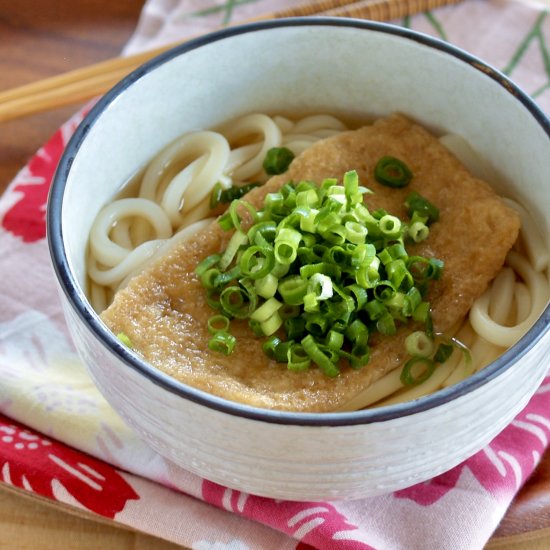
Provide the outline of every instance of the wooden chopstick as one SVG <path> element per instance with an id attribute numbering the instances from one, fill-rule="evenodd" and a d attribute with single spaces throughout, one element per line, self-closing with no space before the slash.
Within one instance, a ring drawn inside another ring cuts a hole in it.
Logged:
<path id="1" fill-rule="evenodd" d="M 178 44 L 174 43 L 126 57 L 119 57 L 22 86 L 0 93 L 0 123 L 67 105 L 84 101 L 104 93 L 125 76 L 140 65 L 159 54 Z M 245 22 L 251 22 L 269 19 L 289 17 L 319 15 L 341 16 L 362 18 L 379 21 L 395 19 L 462 1 L 457 0 L 315 0 L 285 10 L 260 16 Z"/>

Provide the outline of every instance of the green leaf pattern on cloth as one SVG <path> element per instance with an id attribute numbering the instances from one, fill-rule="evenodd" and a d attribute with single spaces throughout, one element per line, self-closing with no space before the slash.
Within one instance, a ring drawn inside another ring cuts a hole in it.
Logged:
<path id="1" fill-rule="evenodd" d="M 405 17 L 397 23 L 407 28 L 420 31 L 451 43 L 479 57 L 504 73 L 526 91 L 546 112 L 550 112 L 550 55 L 549 48 L 550 30 L 548 10 L 544 9 L 527 11 L 519 2 L 508 2 L 507 10 L 502 10 L 499 2 L 478 2 L 471 0 L 456 8 L 451 6 L 410 17 Z M 470 21 L 468 27 L 455 24 L 459 18 Z M 499 47 L 495 49 L 494 40 L 498 34 Z M 499 28 L 505 24 L 507 28 L 505 35 Z M 493 16 L 487 18 L 488 13 Z"/>
<path id="2" fill-rule="evenodd" d="M 295 544 L 284 535 L 258 523 L 201 504 L 201 479 L 177 468 L 149 449 L 127 428 L 96 389 L 76 354 L 66 333 L 47 256 L 47 247 L 43 238 L 24 246 L 5 230 L 0 234 L 0 252 L 10 265 L 24 265 L 26 273 L 33 273 L 34 279 L 23 277 L 15 270 L 3 274 L 4 290 L 0 310 L 0 412 L 27 425 L 142 477 L 133 482 L 141 495 L 148 491 L 162 506 L 139 510 L 133 501 L 117 520 L 196 548 L 246 548 L 233 541 L 246 541 L 253 547 L 278 548 L 296 548 Z M 460 4 L 401 19 L 395 23 L 447 41 L 477 56 L 503 71 L 534 97 L 543 110 L 550 113 L 550 20 L 545 10 L 511 0 L 466 0 Z M 463 547 L 481 548 L 504 513 L 508 502 L 495 503 L 465 468 L 460 475 L 459 491 L 451 491 L 438 503 L 435 515 L 409 515 L 419 511 L 406 499 L 394 500 L 389 496 L 359 505 L 347 504 L 347 515 L 352 523 L 363 526 L 365 535 L 381 548 L 420 548 L 425 540 L 414 542 L 414 537 L 423 535 L 420 529 L 404 533 L 402 539 L 388 528 L 389 520 L 400 522 L 407 517 L 415 517 L 420 525 L 431 525 L 432 548 L 457 548 L 457 541 L 462 541 Z M 247 19 L 297 6 L 302 0 L 148 0 L 134 36 L 126 48 L 126 53 L 173 42 Z M 19 200 L 14 191 L 17 185 L 37 186 L 29 173 L 22 171 L 0 204 L 0 215 Z M 220 491 L 223 510 L 232 510 L 233 496 L 239 512 L 239 497 L 229 491 Z M 194 496 L 182 504 L 185 494 L 165 490 L 164 485 Z M 451 515 L 446 505 L 464 513 Z M 67 135 L 74 129 L 66 124 L 62 133 Z M 468 506 L 462 505 L 461 492 L 467 496 Z M 220 540 L 221 532 L 226 539 L 227 547 Z M 471 508 L 477 511 L 475 515 L 466 513 Z"/>
<path id="3" fill-rule="evenodd" d="M 222 24 L 225 25 L 229 24 L 233 18 L 235 8 L 241 5 L 258 2 L 260 0 L 224 0 L 223 4 L 214 5 L 191 13 L 188 17 L 202 17 L 214 14 L 223 14 Z"/>

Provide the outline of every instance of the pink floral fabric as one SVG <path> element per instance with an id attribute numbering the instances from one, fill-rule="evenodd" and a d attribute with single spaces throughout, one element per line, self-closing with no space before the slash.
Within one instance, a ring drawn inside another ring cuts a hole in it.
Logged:
<path id="1" fill-rule="evenodd" d="M 64 124 L 23 168 L 0 201 L 0 267 L 3 283 L 0 292 L 0 482 L 79 508 L 195 549 L 311 548 L 328 549 L 459 549 L 482 548 L 499 522 L 516 493 L 535 468 L 547 447 L 550 434 L 550 377 L 545 380 L 526 408 L 490 445 L 454 469 L 424 483 L 388 495 L 351 502 L 317 502 L 303 503 L 271 500 L 228 489 L 184 471 L 150 450 L 130 431 L 99 394 L 76 355 L 64 323 L 45 240 L 45 203 L 53 174 L 66 143 L 83 116 L 83 111 Z M 546 45 L 550 29 L 543 7 L 504 0 L 470 1 L 396 22 L 446 39 L 480 56 L 508 73 L 549 112 L 550 108 L 550 69 Z M 127 52 L 161 43 L 291 5 L 289 0 L 243 0 L 235 1 L 149 0 Z"/>

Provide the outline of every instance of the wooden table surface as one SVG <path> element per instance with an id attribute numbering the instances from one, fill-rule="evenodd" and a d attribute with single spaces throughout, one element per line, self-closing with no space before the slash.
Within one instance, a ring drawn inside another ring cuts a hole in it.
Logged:
<path id="1" fill-rule="evenodd" d="M 144 0 L 113 1 L 109 0 L 0 0 L 0 91 L 115 56 L 128 39 L 136 24 Z M 101 548 L 106 549 L 165 550 L 177 548 L 176 545 L 155 538 L 72 514 L 63 509 L 0 485 L 0 549 L 35 550 L 56 550 L 61 547 L 82 550 Z M 540 550 L 550 548 L 550 454 L 547 453 L 538 469 L 516 499 L 488 547 L 504 549 Z M 72 106 L 0 125 L 0 193 L 31 156 L 79 106 Z"/>

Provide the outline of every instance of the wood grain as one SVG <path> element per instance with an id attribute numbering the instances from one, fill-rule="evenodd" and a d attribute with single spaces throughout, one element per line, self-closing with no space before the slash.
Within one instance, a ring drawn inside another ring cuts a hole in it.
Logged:
<path id="1" fill-rule="evenodd" d="M 144 0 L 127 0 L 120 2 L 105 0 L 17 0 L 0 0 L 0 89 L 7 89 L 112 57 L 117 54 L 132 33 Z M 181 547 L 161 540 L 90 519 L 75 516 L 34 498 L 24 497 L 0 485 L 0 549 L 35 550 L 56 550 L 60 548 L 84 550 L 101 548 L 105 550 L 170 550 Z M 546 453 L 541 464 L 512 505 L 487 548 L 505 550 L 540 550 L 550 548 L 550 454 Z M 74 106 L 4 124 L 0 128 L 0 194 L 15 174 L 50 136 L 79 106 Z"/>
<path id="2" fill-rule="evenodd" d="M 53 506 L 43 499 L 25 496 L 24 491 L 8 490 L 3 485 L 0 491 L 0 549 L 35 550 L 56 550 L 67 548 L 78 550 L 143 550 L 172 550 L 181 549 L 181 546 L 141 533 L 116 526 L 112 522 L 92 520 L 82 515 L 76 515 Z"/>
<path id="3" fill-rule="evenodd" d="M 133 31 L 143 4 L 143 0 L 126 0 L 122 2 L 103 0 L 17 0 L 0 0 L 0 89 L 7 89 L 116 56 Z M 3 124 L 0 128 L 0 193 L 4 189 L 15 174 L 64 121 L 78 109 L 77 105 Z"/>

